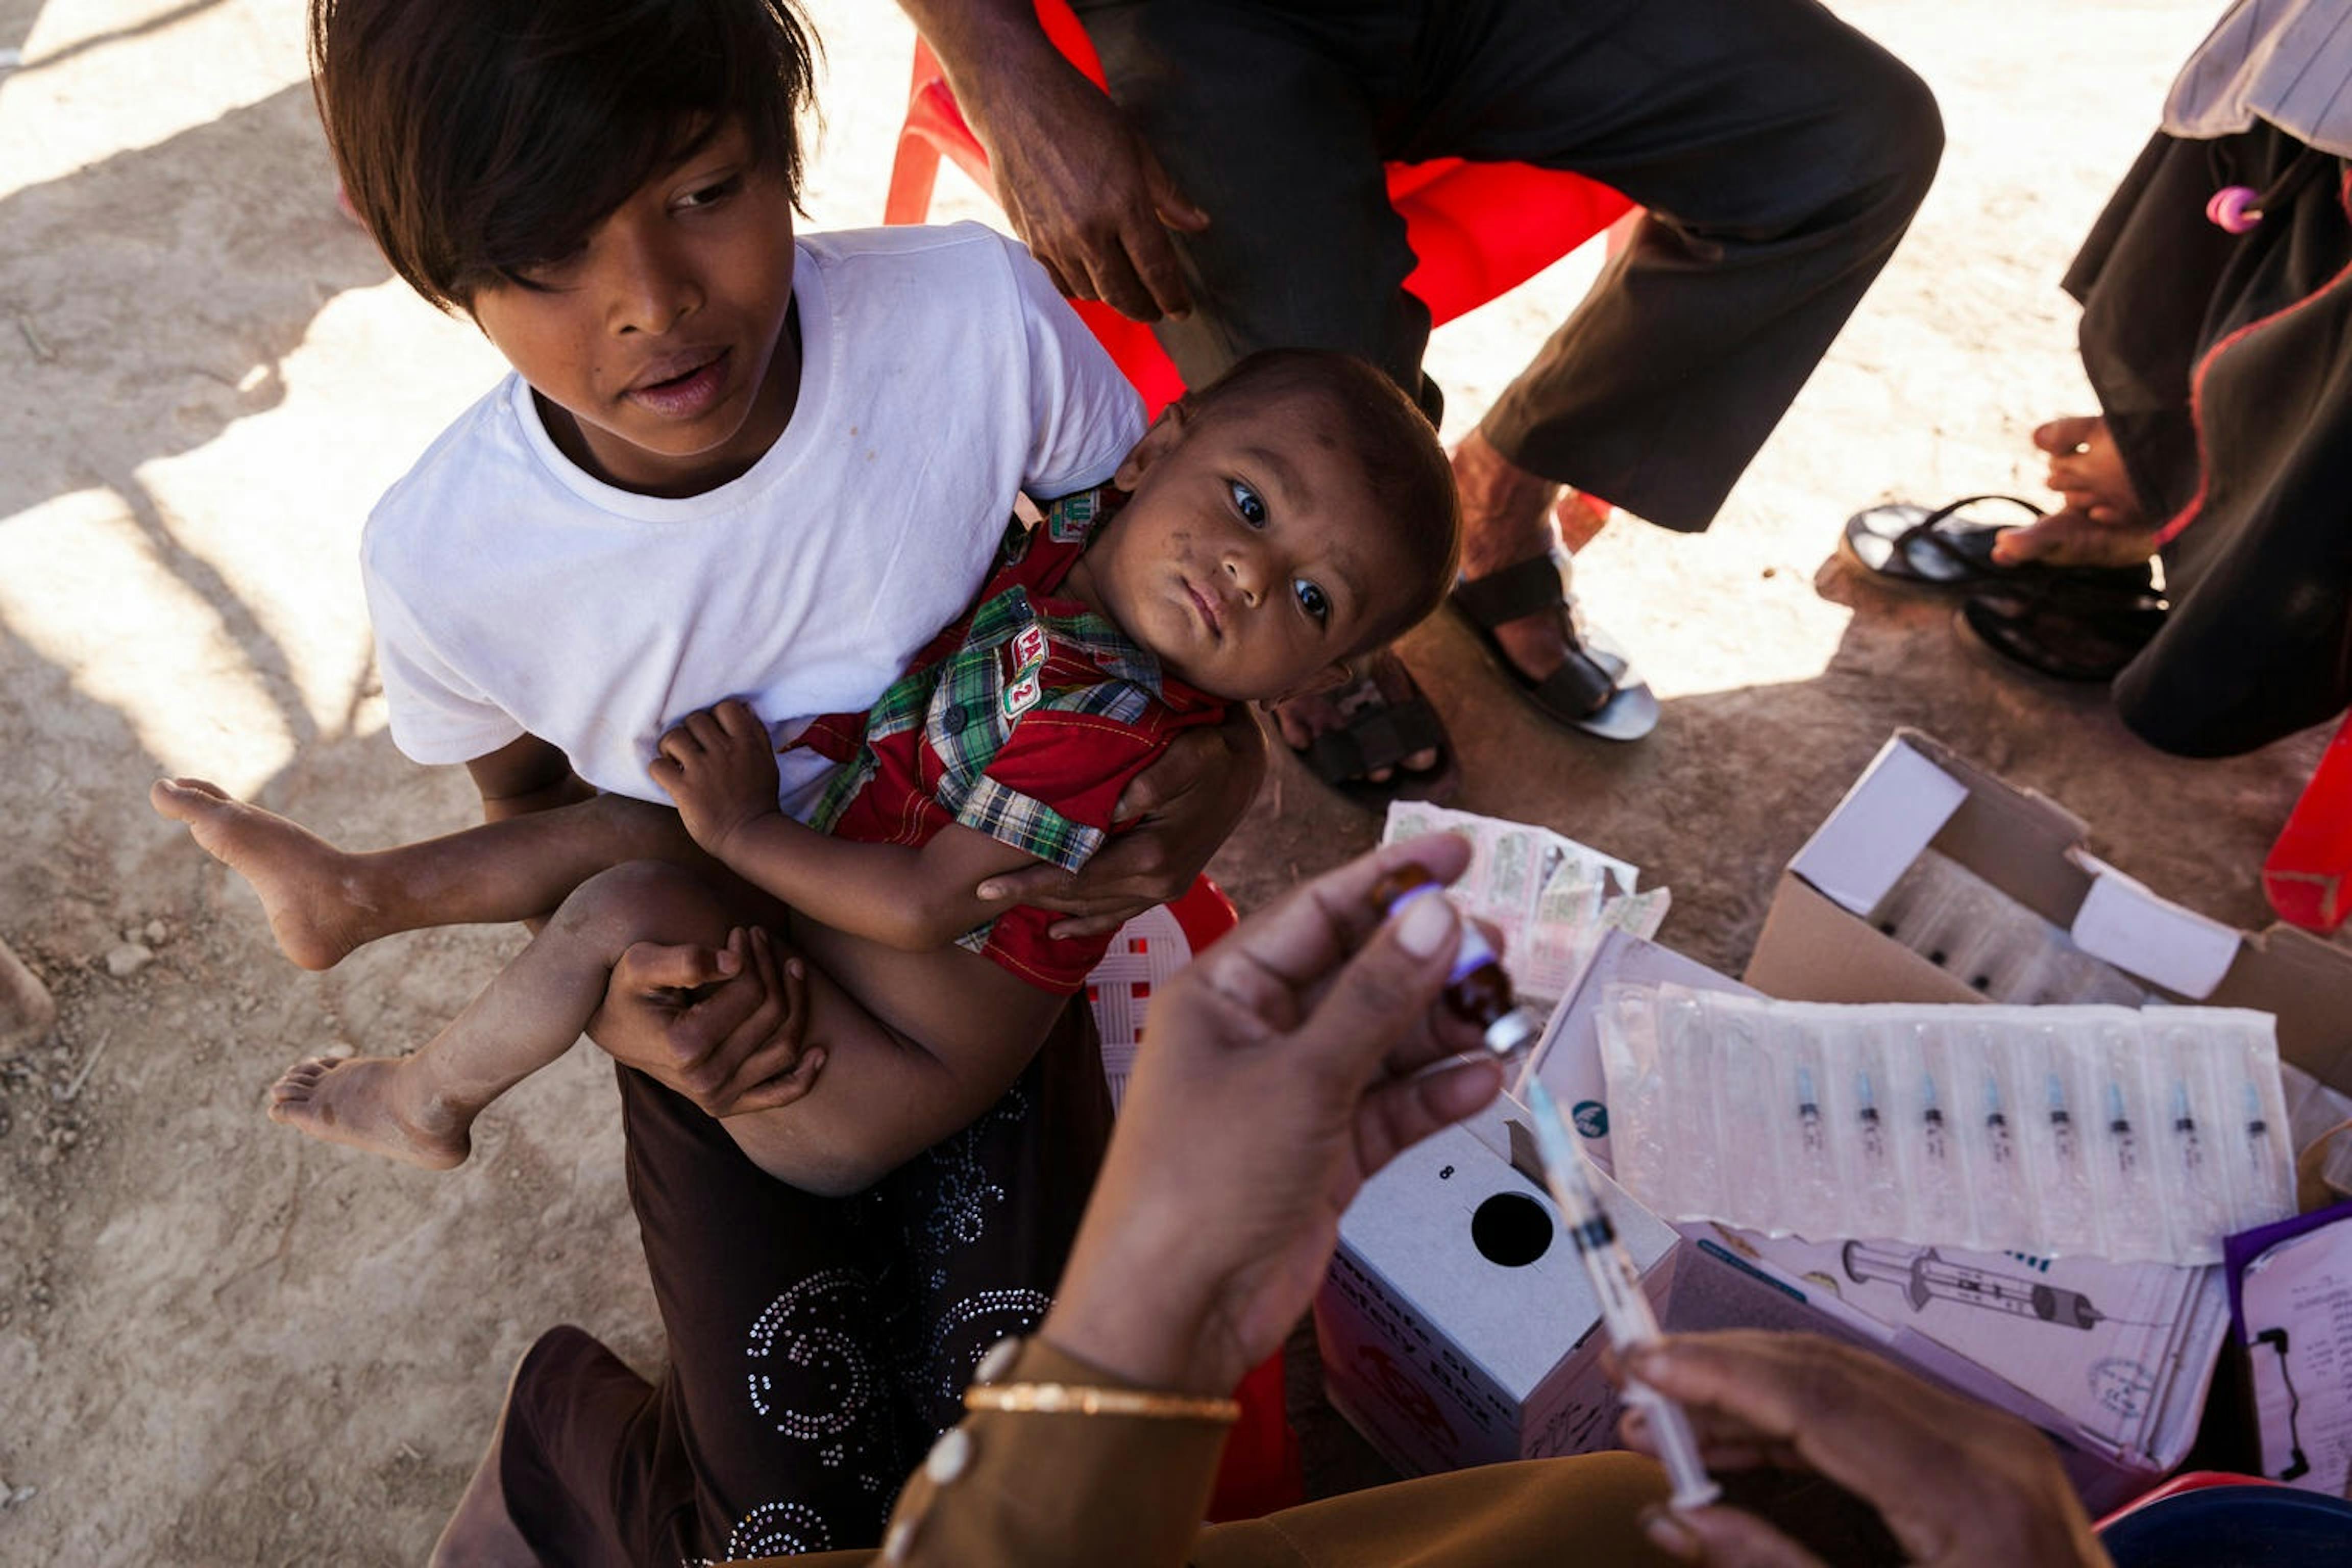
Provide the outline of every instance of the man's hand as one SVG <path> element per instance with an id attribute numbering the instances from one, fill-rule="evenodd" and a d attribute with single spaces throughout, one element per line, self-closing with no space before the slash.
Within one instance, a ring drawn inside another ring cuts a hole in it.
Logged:
<path id="1" fill-rule="evenodd" d="M 748 822 L 776 814 L 779 775 L 773 746 L 763 724 L 745 703 L 730 699 L 713 709 L 693 713 L 662 738 L 648 773 L 672 798 L 688 834 L 701 848 L 724 861 L 727 842 Z"/>
<path id="2" fill-rule="evenodd" d="M 1029 0 L 902 0 L 947 71 L 961 111 L 988 154 L 1001 205 L 1061 292 L 1073 299 L 1097 299 L 1139 321 L 1187 312 L 1192 303 L 1168 230 L 1200 231 L 1210 219 L 1181 194 L 1114 103 L 1062 57 L 1041 30 Z"/>
<path id="3" fill-rule="evenodd" d="M 647 1074 L 717 1118 L 774 1110 L 807 1094 L 824 1062 L 823 1047 L 803 1048 L 807 1015 L 804 963 L 796 956 L 779 963 L 772 941 L 764 931 L 736 929 L 723 949 L 638 942 L 624 952 L 611 976 L 605 999 L 587 1028 L 594 1042 L 616 1060 Z"/>
<path id="4" fill-rule="evenodd" d="M 2090 1568 L 2108 1563 L 2049 1444 L 2028 1425 L 1988 1405 L 1931 1387 L 1874 1354 L 1810 1335 L 1740 1331 L 1673 1337 L 1633 1352 L 1622 1370 L 1685 1408 L 1710 1468 L 1782 1468 L 1817 1472 L 1874 1507 L 1911 1562 L 1932 1568 L 1999 1563 L 2019 1568 Z M 1761 1568 L 1822 1568 L 1819 1560 L 1762 1521 L 1732 1507 L 1715 1506 L 1652 1517 L 1647 1527 L 1655 1543 L 1689 1562 Z M 1630 1407 L 1622 1429 L 1630 1446 L 1654 1454 L 1654 1443 L 1638 1407 Z"/>
<path id="5" fill-rule="evenodd" d="M 1046 864 L 988 879 L 977 889 L 983 901 L 1045 908 L 1075 917 L 1055 922 L 1048 933 L 1057 939 L 1110 932 L 1139 912 L 1182 895 L 1223 844 L 1254 801 L 1265 767 L 1264 736 L 1245 705 L 1237 705 L 1223 725 L 1180 733 L 1163 756 L 1128 784 L 1115 810 L 1120 822 L 1134 824 L 1115 837 L 1075 875 Z"/>

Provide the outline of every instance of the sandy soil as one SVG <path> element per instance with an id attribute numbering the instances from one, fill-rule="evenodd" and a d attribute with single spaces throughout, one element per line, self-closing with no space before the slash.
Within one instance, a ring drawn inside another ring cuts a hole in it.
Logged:
<path id="1" fill-rule="evenodd" d="M 462 824 L 471 798 L 461 774 L 407 765 L 386 739 L 354 567 L 356 532 L 373 499 L 499 368 L 471 329 L 417 304 L 341 218 L 302 77 L 297 0 L 0 0 L 0 771 L 12 821 L 0 847 L 0 933 L 57 994 L 58 1028 L 0 1073 L 0 1560 L 107 1563 L 419 1562 L 475 1458 L 507 1366 L 541 1328 L 577 1321 L 644 1362 L 656 1336 L 623 1189 L 608 1072 L 578 1051 L 483 1121 L 470 1165 L 437 1177 L 310 1143 L 262 1120 L 262 1089 L 288 1060 L 324 1047 L 399 1049 L 456 1009 L 515 942 L 504 931 L 400 939 L 315 977 L 278 960 L 252 900 L 144 809 L 152 776 L 197 771 L 351 842 L 385 842 Z M 2148 127 L 2172 68 L 2218 12 L 2217 0 L 1849 0 L 1839 8 L 1917 65 L 1943 98 L 1953 150 L 1915 233 L 1708 536 L 1612 528 L 1581 563 L 1589 604 L 1652 671 L 1667 712 L 1653 740 L 1619 751 L 1549 731 L 1506 695 L 1458 628 L 1435 624 L 1411 642 L 1466 755 L 1469 807 L 1543 821 L 1640 862 L 1677 894 L 1665 938 L 1718 966 L 1741 963 L 1781 863 L 1895 724 L 1918 724 L 2059 798 L 2097 825 L 2102 851 L 2158 889 L 2241 923 L 2265 919 L 2252 871 L 2316 755 L 2316 736 L 2220 765 L 2169 761 L 2133 742 L 2097 701 L 2018 683 L 1967 654 L 1939 605 L 1885 598 L 1826 565 L 1838 521 L 1869 500 L 2031 485 L 2024 435 L 2038 417 L 2085 404 L 2056 274 Z M 820 226 L 877 217 L 911 35 L 879 0 L 819 0 L 812 7 L 831 51 L 810 210 Z M 1246 906 L 1371 840 L 1376 827 L 1286 764 L 1216 872 Z M 1576 259 L 1440 336 L 1432 353 L 1460 421 L 1485 405 L 1591 276 Z M 1325 1476 L 1351 1474 L 1345 1442 L 1322 1421 L 1308 1430 Z M 949 173 L 940 215 L 987 216 L 991 205 Z"/>

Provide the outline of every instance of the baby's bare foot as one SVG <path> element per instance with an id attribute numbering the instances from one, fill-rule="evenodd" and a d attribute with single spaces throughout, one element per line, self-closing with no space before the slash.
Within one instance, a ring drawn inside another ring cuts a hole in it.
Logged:
<path id="1" fill-rule="evenodd" d="M 305 969 L 324 971 L 369 938 L 363 921 L 369 909 L 353 866 L 353 858 L 294 824 L 266 810 L 234 800 L 208 782 L 186 778 L 160 781 L 151 788 L 151 805 L 162 816 L 185 824 L 199 847 L 244 878 L 261 899 L 275 938 L 286 956 Z"/>
<path id="2" fill-rule="evenodd" d="M 470 1153 L 470 1117 L 461 1117 L 413 1087 L 403 1058 L 312 1058 L 295 1063 L 270 1089 L 269 1118 L 322 1141 L 361 1148 L 430 1169 L 450 1169 L 463 1163 Z"/>

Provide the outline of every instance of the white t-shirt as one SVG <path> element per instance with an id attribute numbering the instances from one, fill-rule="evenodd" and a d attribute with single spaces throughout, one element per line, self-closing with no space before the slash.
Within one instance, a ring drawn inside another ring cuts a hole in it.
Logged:
<path id="1" fill-rule="evenodd" d="M 970 224 L 803 236 L 794 278 L 803 361 L 797 403 L 784 434 L 746 474 L 689 499 L 652 499 L 604 485 L 561 455 L 520 375 L 511 375 L 454 424 L 379 503 L 362 536 L 362 571 L 394 743 L 420 763 L 464 763 L 530 733 L 553 744 L 598 788 L 662 802 L 646 771 L 659 736 L 688 712 L 740 696 L 781 734 L 815 714 L 864 710 L 980 588 L 1020 491 L 1048 498 L 1104 481 L 1144 428 L 1138 395 L 1022 247 L 984 227 Z M 828 764 L 797 751 L 782 756 L 783 798 L 795 804 Z"/>

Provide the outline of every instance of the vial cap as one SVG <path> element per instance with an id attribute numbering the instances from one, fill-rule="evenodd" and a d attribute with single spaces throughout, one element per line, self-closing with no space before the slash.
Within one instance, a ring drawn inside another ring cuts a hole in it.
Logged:
<path id="1" fill-rule="evenodd" d="M 1507 1058 L 1517 1054 L 1533 1044 L 1541 1030 L 1541 1020 L 1531 1009 L 1523 1006 L 1514 1008 L 1487 1027 L 1483 1040 L 1489 1052 L 1499 1058 Z"/>

